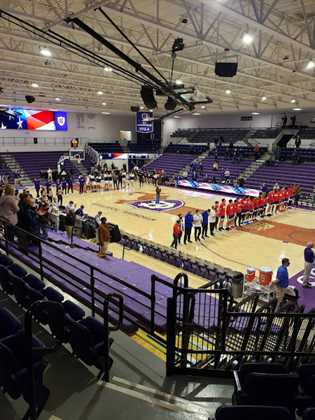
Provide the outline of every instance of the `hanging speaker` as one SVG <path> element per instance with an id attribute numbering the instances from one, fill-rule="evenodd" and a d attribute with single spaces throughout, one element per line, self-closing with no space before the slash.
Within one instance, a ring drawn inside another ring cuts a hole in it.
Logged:
<path id="1" fill-rule="evenodd" d="M 140 111 L 140 107 L 138 106 L 131 106 L 130 109 L 132 112 L 139 112 Z"/>
<path id="2" fill-rule="evenodd" d="M 141 89 L 141 95 L 143 102 L 147 108 L 152 109 L 156 108 L 157 107 L 157 103 L 154 96 L 154 91 L 152 87 L 151 86 L 144 85 Z"/>
<path id="3" fill-rule="evenodd" d="M 26 95 L 25 98 L 26 102 L 29 103 L 33 103 L 35 101 L 35 97 L 30 95 Z"/>
<path id="4" fill-rule="evenodd" d="M 38 144 L 38 138 L 36 137 L 33 138 L 33 143 L 36 144 Z"/>
<path id="5" fill-rule="evenodd" d="M 234 63 L 222 62 L 216 62 L 215 69 L 215 73 L 217 76 L 224 77 L 232 77 L 236 75 L 237 74 L 238 64 L 239 63 L 233 62 Z"/>
<path id="6" fill-rule="evenodd" d="M 177 105 L 177 101 L 172 98 L 173 97 L 168 97 L 168 98 L 165 104 L 165 109 L 170 111 L 175 110 L 175 109 Z"/>

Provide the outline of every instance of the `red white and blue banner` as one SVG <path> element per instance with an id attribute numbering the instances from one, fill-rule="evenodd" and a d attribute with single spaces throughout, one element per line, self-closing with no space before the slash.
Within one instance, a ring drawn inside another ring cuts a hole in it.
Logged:
<path id="1" fill-rule="evenodd" d="M 251 196 L 255 197 L 259 196 L 260 191 L 255 189 L 246 188 L 240 187 L 235 187 L 231 185 L 224 184 L 216 184 L 203 182 L 199 182 L 191 180 L 179 180 L 177 184 L 179 187 L 183 187 L 195 189 L 206 190 L 224 194 L 231 194 L 245 196 Z"/>
<path id="2" fill-rule="evenodd" d="M 68 128 L 67 123 L 67 113 L 62 111 L 37 110 L 17 108 L 8 108 L 0 112 L 0 129 L 5 130 L 5 129 L 47 131 L 67 131 Z"/>

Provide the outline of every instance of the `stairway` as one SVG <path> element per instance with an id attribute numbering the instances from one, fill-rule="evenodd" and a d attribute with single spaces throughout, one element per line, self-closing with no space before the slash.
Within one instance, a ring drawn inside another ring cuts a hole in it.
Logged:
<path id="1" fill-rule="evenodd" d="M 257 130 L 252 129 L 250 130 L 249 130 L 247 134 L 246 134 L 242 140 L 246 145 L 251 147 L 255 147 L 255 144 L 259 142 L 260 141 L 256 141 L 256 143 L 252 142 L 249 141 L 251 137 L 251 135 Z"/>
<path id="2" fill-rule="evenodd" d="M 18 163 L 13 154 L 2 154 L 1 156 L 2 160 L 6 166 L 10 169 L 10 171 L 18 175 L 19 182 L 22 186 L 26 185 L 30 185 L 32 182 L 28 175 L 20 164 Z"/>
<path id="3" fill-rule="evenodd" d="M 244 178 L 242 179 L 246 180 L 257 171 L 257 169 L 266 163 L 266 161 L 270 159 L 271 155 L 269 152 L 266 152 L 261 158 L 254 161 L 239 175 L 239 178 Z"/>
<path id="4" fill-rule="evenodd" d="M 208 156 L 209 155 L 209 151 L 207 151 L 197 156 L 193 161 L 188 164 L 180 171 L 179 175 L 185 174 L 187 172 L 188 174 L 191 167 L 192 164 L 197 164 L 203 162 Z"/>
<path id="5" fill-rule="evenodd" d="M 86 176 L 88 175 L 88 172 L 86 168 L 82 163 L 77 161 L 78 160 L 72 160 L 71 162 L 73 166 L 81 175 Z"/>

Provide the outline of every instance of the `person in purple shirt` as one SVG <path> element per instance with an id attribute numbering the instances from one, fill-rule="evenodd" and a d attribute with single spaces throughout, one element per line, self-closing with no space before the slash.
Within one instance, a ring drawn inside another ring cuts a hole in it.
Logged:
<path id="1" fill-rule="evenodd" d="M 314 265 L 315 257 L 313 249 L 313 244 L 312 242 L 308 242 L 305 249 L 304 250 L 304 270 L 303 283 L 303 287 L 307 288 L 311 288 L 313 286 L 312 285 L 309 280 L 311 273 L 313 263 Z"/>
<path id="2" fill-rule="evenodd" d="M 36 178 L 32 181 L 34 182 L 34 186 L 37 196 L 38 199 L 40 195 L 40 190 L 41 186 L 40 183 L 40 179 Z"/>

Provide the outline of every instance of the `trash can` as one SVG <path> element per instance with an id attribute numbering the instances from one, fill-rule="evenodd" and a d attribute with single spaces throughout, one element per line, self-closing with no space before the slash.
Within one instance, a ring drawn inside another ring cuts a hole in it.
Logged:
<path id="1" fill-rule="evenodd" d="M 241 298 L 243 294 L 244 278 L 244 277 L 243 273 L 239 272 L 234 272 L 231 279 L 231 294 L 234 299 L 239 298 Z"/>

